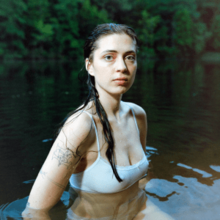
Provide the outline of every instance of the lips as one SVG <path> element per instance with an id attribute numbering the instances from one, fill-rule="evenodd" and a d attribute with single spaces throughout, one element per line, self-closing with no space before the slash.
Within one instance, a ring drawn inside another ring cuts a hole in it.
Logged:
<path id="1" fill-rule="evenodd" d="M 114 79 L 114 81 L 127 81 L 129 80 L 125 77 L 121 77 Z"/>
<path id="2" fill-rule="evenodd" d="M 116 82 L 117 85 L 122 86 L 126 85 L 128 81 L 129 80 L 125 77 L 120 77 L 115 79 L 112 81 Z"/>

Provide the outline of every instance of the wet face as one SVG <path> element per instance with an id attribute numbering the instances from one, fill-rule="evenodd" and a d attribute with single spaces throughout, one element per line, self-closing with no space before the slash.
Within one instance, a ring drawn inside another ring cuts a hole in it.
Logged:
<path id="1" fill-rule="evenodd" d="M 102 93 L 107 93 L 113 95 L 121 95 L 127 91 L 132 85 L 134 81 L 137 67 L 136 42 L 129 36 L 125 34 L 112 34 L 105 36 L 101 37 L 96 43 L 96 48 L 93 54 L 93 59 L 91 63 L 87 58 L 86 63 L 86 67 L 89 74 L 95 77 L 95 86 L 101 96 Z"/>

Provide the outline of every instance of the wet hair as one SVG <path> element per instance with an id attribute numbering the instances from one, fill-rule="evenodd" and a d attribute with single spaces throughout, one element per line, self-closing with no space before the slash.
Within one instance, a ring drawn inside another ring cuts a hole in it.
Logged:
<path id="1" fill-rule="evenodd" d="M 88 73 L 87 84 L 89 92 L 89 93 L 82 106 L 70 114 L 71 115 L 85 108 L 90 101 L 94 102 L 96 108 L 96 112 L 101 122 L 103 129 L 104 138 L 108 145 L 108 147 L 106 151 L 106 155 L 111 165 L 113 172 L 115 176 L 119 182 L 123 182 L 119 175 L 116 168 L 115 164 L 114 147 L 114 139 L 113 139 L 111 127 L 106 113 L 101 103 L 100 104 L 99 96 L 98 92 L 95 87 L 95 78 L 89 74 Z M 131 37 L 136 43 L 136 50 L 138 46 L 138 40 L 136 35 L 133 29 L 130 27 L 126 25 L 122 24 L 106 23 L 107 24 L 101 24 L 95 27 L 95 28 L 88 37 L 85 43 L 84 48 L 84 59 L 89 59 L 89 63 L 93 61 L 93 57 L 94 51 L 97 47 L 97 42 L 101 37 L 113 34 L 125 34 Z"/>

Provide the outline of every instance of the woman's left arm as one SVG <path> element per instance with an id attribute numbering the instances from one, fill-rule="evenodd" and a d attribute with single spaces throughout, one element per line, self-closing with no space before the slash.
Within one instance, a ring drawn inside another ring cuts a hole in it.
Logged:
<path id="1" fill-rule="evenodd" d="M 148 128 L 147 123 L 147 115 L 144 109 L 137 105 L 132 103 L 129 104 L 133 106 L 132 107 L 134 111 L 136 118 L 140 134 L 140 141 L 146 156 L 146 150 L 147 128 Z M 139 180 L 139 188 L 144 189 L 148 181 L 148 177 L 144 176 L 143 178 Z"/>
<path id="2" fill-rule="evenodd" d="M 147 131 L 147 115 L 144 109 L 141 107 L 137 105 L 132 103 L 132 107 L 135 113 L 136 118 L 138 126 L 140 133 L 140 138 L 141 144 L 146 155 L 146 147 Z"/>

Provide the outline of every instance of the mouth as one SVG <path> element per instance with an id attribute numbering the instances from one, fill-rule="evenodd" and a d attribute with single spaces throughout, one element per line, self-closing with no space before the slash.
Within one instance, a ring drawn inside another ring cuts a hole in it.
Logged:
<path id="1" fill-rule="evenodd" d="M 126 86 L 128 83 L 128 79 L 125 77 L 120 77 L 113 80 L 118 86 Z"/>
<path id="2" fill-rule="evenodd" d="M 114 79 L 114 81 L 128 81 L 128 79 L 124 77 L 121 77 Z"/>

